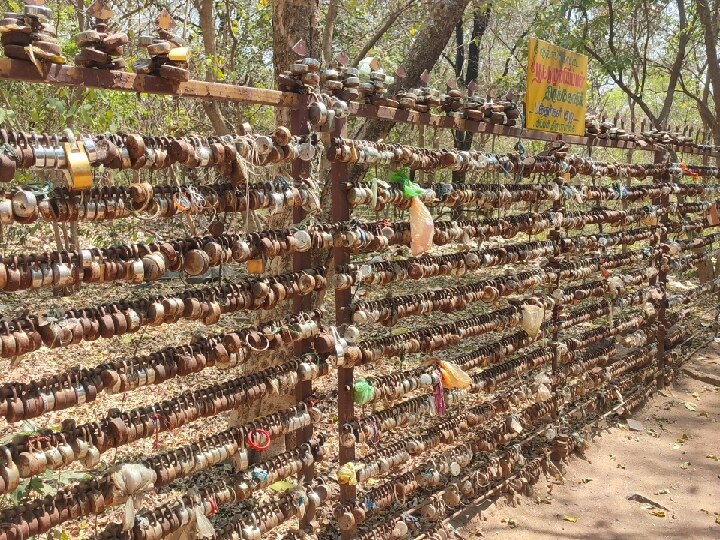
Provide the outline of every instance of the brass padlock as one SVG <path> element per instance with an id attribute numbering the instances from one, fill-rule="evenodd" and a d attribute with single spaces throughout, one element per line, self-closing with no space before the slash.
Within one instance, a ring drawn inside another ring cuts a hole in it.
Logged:
<path id="1" fill-rule="evenodd" d="M 171 49 L 168 54 L 168 60 L 176 62 L 189 62 L 191 54 L 190 48 L 186 47 L 177 47 Z"/>
<path id="2" fill-rule="evenodd" d="M 70 190 L 85 190 L 92 187 L 92 175 L 90 162 L 82 142 L 78 142 L 70 129 L 63 130 L 67 140 L 63 145 L 66 156 L 68 181 Z"/>

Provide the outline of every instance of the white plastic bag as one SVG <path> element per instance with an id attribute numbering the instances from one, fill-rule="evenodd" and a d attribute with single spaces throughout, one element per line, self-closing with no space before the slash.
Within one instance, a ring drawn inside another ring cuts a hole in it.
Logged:
<path id="1" fill-rule="evenodd" d="M 542 325 L 544 318 L 544 308 L 536 305 L 527 304 L 522 307 L 522 317 L 521 326 L 528 335 L 533 338 L 537 335 Z"/>
<path id="2" fill-rule="evenodd" d="M 410 218 L 411 244 L 411 251 L 413 256 L 418 256 L 427 251 L 433 244 L 434 228 L 434 224 L 432 216 L 427 208 L 418 197 L 413 197 L 411 203 L 409 212 Z"/>

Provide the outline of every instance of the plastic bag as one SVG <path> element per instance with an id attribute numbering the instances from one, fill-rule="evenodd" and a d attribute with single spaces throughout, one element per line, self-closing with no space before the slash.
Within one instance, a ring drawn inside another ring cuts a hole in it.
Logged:
<path id="1" fill-rule="evenodd" d="M 522 307 L 522 317 L 521 326 L 523 329 L 529 336 L 534 338 L 538 333 L 542 325 L 544 317 L 544 310 L 541 306 L 527 304 Z"/>
<path id="2" fill-rule="evenodd" d="M 410 180 L 408 168 L 402 168 L 391 173 L 388 179 L 388 181 L 395 184 L 399 184 L 403 192 L 403 197 L 408 198 L 418 197 L 425 194 L 425 190 L 421 187 Z"/>
<path id="3" fill-rule="evenodd" d="M 354 383 L 353 392 L 353 397 L 355 404 L 359 405 L 363 405 L 367 403 L 373 399 L 375 394 L 374 387 L 364 379 L 359 379 Z"/>
<path id="4" fill-rule="evenodd" d="M 410 219 L 411 243 L 411 252 L 413 256 L 418 256 L 425 252 L 433 245 L 434 227 L 434 222 L 432 216 L 427 208 L 418 197 L 413 197 L 409 211 Z"/>
<path id="5" fill-rule="evenodd" d="M 537 402 L 541 403 L 546 401 L 552 398 L 552 393 L 548 387 L 543 383 L 538 386 L 535 397 Z"/>
<path id="6" fill-rule="evenodd" d="M 462 370 L 459 366 L 450 362 L 440 360 L 439 363 L 439 367 L 441 374 L 444 388 L 455 389 L 466 389 L 470 387 L 472 383 L 472 380 L 469 375 Z"/>
<path id="7" fill-rule="evenodd" d="M 608 278 L 607 282 L 611 298 L 615 298 L 618 294 L 623 292 L 625 287 L 624 288 L 624 283 L 623 279 L 619 276 L 613 276 Z"/>
<path id="8" fill-rule="evenodd" d="M 355 466 L 353 462 L 348 462 L 343 465 L 337 470 L 338 483 L 352 486 L 357 485 L 357 478 Z"/>
<path id="9" fill-rule="evenodd" d="M 118 465 L 113 468 L 110 477 L 113 483 L 114 488 L 113 493 L 114 500 L 120 503 L 125 501 L 125 509 L 123 523 L 123 530 L 128 531 L 132 529 L 134 525 L 136 512 L 141 509 L 145 495 L 153 491 L 157 476 L 154 470 L 140 464 L 127 463 L 123 465 Z"/>

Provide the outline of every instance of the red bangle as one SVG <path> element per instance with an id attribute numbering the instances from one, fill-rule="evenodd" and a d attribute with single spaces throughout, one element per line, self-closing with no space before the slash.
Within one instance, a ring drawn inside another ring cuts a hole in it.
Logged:
<path id="1" fill-rule="evenodd" d="M 256 429 L 248 433 L 247 438 L 247 443 L 250 448 L 254 450 L 263 450 L 268 449 L 271 443 L 271 439 L 270 435 L 268 431 L 264 429 Z M 265 438 L 265 443 L 261 444 L 255 443 L 254 438 L 255 433 L 261 435 Z"/>

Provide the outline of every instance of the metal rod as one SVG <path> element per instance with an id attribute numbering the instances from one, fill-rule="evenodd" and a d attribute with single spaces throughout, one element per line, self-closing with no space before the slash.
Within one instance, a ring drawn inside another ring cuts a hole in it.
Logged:
<path id="1" fill-rule="evenodd" d="M 292 110 L 290 115 L 291 131 L 294 136 L 308 135 L 309 131 L 308 116 L 308 96 L 301 95 L 297 97 L 298 103 Z M 309 178 L 311 171 L 311 162 L 296 158 L 292 164 L 292 178 L 296 183 Z M 292 256 L 292 266 L 293 272 L 301 272 L 312 267 L 312 255 L 310 250 L 303 252 L 294 252 Z M 293 313 L 297 314 L 301 312 L 312 310 L 313 302 L 313 295 L 296 295 L 293 299 Z M 307 402 L 313 394 L 313 386 L 312 381 L 299 381 L 296 387 L 296 402 L 301 403 Z M 313 424 L 297 431 L 295 441 L 297 447 L 310 441 L 313 435 Z M 300 356 L 313 350 L 308 338 L 294 343 L 294 352 L 296 356 Z M 292 213 L 292 222 L 297 225 L 306 218 L 306 212 L 302 207 L 294 206 Z M 300 474 L 306 481 L 310 481 L 314 476 L 314 463 L 308 466 L 304 466 Z M 307 525 L 312 516 L 307 515 L 308 519 L 303 519 L 302 524 Z"/>
<path id="2" fill-rule="evenodd" d="M 333 161 L 331 167 L 332 222 L 347 222 L 350 217 L 350 210 L 346 190 L 346 183 L 348 172 L 348 164 Z M 338 426 L 339 430 L 354 419 L 353 385 L 354 371 L 352 367 L 338 366 Z M 339 328 L 351 323 L 351 288 L 335 291 L 335 306 L 336 324 Z M 336 246 L 333 250 L 334 263 L 335 267 L 345 266 L 350 263 L 350 254 L 348 249 Z M 355 460 L 355 446 L 347 446 L 341 445 L 339 451 L 339 465 Z M 349 502 L 354 500 L 356 495 L 356 486 L 341 485 L 340 497 L 342 502 Z M 336 120 L 334 136 L 345 137 L 346 129 L 345 119 Z"/>

